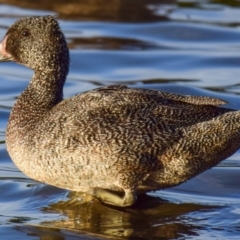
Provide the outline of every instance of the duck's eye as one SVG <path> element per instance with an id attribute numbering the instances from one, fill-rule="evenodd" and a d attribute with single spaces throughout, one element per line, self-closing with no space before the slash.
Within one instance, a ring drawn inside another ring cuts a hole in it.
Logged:
<path id="1" fill-rule="evenodd" d="M 31 33 L 27 30 L 23 30 L 21 33 L 22 36 L 24 37 L 28 37 L 30 34 Z"/>

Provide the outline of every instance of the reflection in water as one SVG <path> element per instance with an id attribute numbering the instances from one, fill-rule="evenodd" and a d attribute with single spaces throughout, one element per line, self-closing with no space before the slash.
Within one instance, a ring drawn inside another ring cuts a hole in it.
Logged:
<path id="1" fill-rule="evenodd" d="M 140 196 L 139 201 L 135 207 L 124 209 L 106 206 L 93 199 L 93 200 L 89 202 L 88 196 L 84 194 L 82 195 L 72 193 L 72 195 L 68 201 L 56 203 L 41 210 L 44 212 L 59 212 L 68 217 L 63 219 L 49 222 L 47 221 L 42 223 L 43 226 L 53 227 L 57 229 L 68 229 L 89 232 L 106 236 L 124 237 L 128 239 L 132 239 L 132 237 L 148 239 L 161 238 L 177 238 L 185 234 L 189 236 L 197 235 L 197 231 L 200 227 L 188 223 L 186 215 L 192 212 L 198 211 L 199 213 L 216 207 L 210 206 L 206 206 L 194 204 L 175 204 L 162 199 L 144 195 Z M 78 198 L 85 199 L 84 203 L 76 201 L 76 197 Z M 186 217 L 186 223 L 182 220 Z M 150 227 L 152 231 L 148 231 Z"/>

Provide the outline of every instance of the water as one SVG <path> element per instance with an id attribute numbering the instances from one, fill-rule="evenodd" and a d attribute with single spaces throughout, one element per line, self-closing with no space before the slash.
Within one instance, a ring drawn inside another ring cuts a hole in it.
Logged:
<path id="1" fill-rule="evenodd" d="M 77 93 L 82 92 L 104 85 L 115 83 L 126 84 L 133 87 L 150 88 L 183 94 L 202 95 L 221 98 L 229 101 L 228 107 L 240 109 L 240 5 L 239 1 L 161 1 L 154 0 L 146 1 L 115 0 L 109 1 L 38 1 L 3 1 L 0 5 L 0 36 L 4 36 L 7 28 L 17 19 L 24 16 L 52 14 L 58 17 L 71 49 L 71 68 L 65 88 L 65 98 L 69 97 Z M 0 68 L 0 232 L 1 239 L 145 239 L 239 239 L 240 229 L 240 190 L 239 186 L 240 164 L 240 151 L 214 168 L 177 187 L 163 191 L 154 192 L 140 198 L 138 204 L 132 208 L 122 209 L 105 206 L 83 195 L 73 197 L 66 191 L 36 182 L 22 174 L 13 164 L 7 153 L 4 142 L 6 125 L 10 110 L 17 97 L 28 84 L 33 71 L 14 63 L 1 63 Z"/>

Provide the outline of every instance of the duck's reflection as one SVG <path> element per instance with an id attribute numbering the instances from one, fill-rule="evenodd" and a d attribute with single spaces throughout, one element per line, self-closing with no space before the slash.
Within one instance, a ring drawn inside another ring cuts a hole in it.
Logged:
<path id="1" fill-rule="evenodd" d="M 192 204 L 177 204 L 168 202 L 168 201 L 146 195 L 140 196 L 138 203 L 134 207 L 121 209 L 105 206 L 94 199 L 85 194 L 81 194 L 71 193 L 68 201 L 63 202 L 59 202 L 43 209 L 44 212 L 56 212 L 61 213 L 66 217 L 59 220 L 42 222 L 41 226 L 36 227 L 36 229 L 32 226 L 31 230 L 34 232 L 37 229 L 42 239 L 60 239 L 66 235 L 66 229 L 74 234 L 77 234 L 85 239 L 96 239 L 100 238 L 107 239 L 163 239 L 175 239 L 184 235 L 191 236 L 195 236 L 199 229 L 198 225 L 194 226 L 183 220 L 187 214 L 196 211 L 200 212 L 215 207 Z"/>

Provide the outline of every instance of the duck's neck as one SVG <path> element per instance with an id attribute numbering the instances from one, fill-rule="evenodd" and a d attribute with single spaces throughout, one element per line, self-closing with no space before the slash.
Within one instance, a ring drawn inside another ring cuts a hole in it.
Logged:
<path id="1" fill-rule="evenodd" d="M 29 131 L 34 128 L 44 115 L 58 103 L 62 100 L 63 96 L 63 85 L 64 85 L 67 73 L 61 71 L 57 69 L 40 72 L 42 71 L 36 71 L 29 85 L 19 97 L 12 110 L 10 117 L 8 126 L 7 131 L 10 131 L 11 127 L 15 131 Z"/>
<path id="2" fill-rule="evenodd" d="M 30 99 L 31 103 L 32 104 L 27 104 L 30 106 L 23 106 L 27 108 L 31 108 L 35 107 L 39 110 L 43 111 L 47 111 L 50 109 L 62 100 L 63 96 L 63 86 L 65 82 L 66 76 L 66 74 L 56 70 L 50 70 L 47 72 L 45 71 L 44 73 L 40 72 L 35 72 L 35 73 L 31 81 L 28 86 L 18 99 L 17 104 L 19 101 L 23 101 L 22 98 L 27 96 L 29 102 Z"/>

